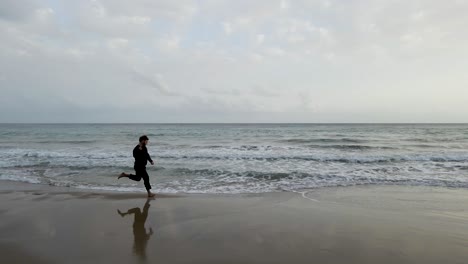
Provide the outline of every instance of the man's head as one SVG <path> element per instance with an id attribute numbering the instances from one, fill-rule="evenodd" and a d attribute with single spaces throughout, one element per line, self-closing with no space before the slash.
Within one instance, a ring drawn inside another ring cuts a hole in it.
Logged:
<path id="1" fill-rule="evenodd" d="M 140 137 L 139 140 L 140 144 L 147 145 L 149 140 L 149 138 L 145 135 L 144 135 Z"/>

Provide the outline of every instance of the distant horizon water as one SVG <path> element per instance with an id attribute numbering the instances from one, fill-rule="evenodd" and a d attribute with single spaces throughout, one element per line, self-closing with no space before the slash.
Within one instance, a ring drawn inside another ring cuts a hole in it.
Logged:
<path id="1" fill-rule="evenodd" d="M 19 123 L 11 122 L 0 122 L 0 124 L 9 125 L 78 125 L 88 125 L 92 124 L 113 125 L 178 125 L 214 125 L 219 124 L 244 125 L 283 125 L 281 124 L 290 125 L 301 125 L 299 124 L 308 125 L 447 125 L 468 124 L 468 122 L 17 122 Z"/>

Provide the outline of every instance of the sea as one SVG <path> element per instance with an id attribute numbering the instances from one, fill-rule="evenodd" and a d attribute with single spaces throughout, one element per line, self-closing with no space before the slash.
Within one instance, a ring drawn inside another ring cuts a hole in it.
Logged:
<path id="1" fill-rule="evenodd" d="M 0 124 L 0 180 L 5 180 L 93 190 L 121 191 L 125 192 L 144 191 L 143 182 L 136 182 L 125 178 L 118 180 L 117 176 L 122 172 L 133 173 L 132 151 L 141 135 L 147 135 L 151 139 L 147 148 L 155 163 L 154 167 L 148 164 L 147 168 L 154 191 L 158 193 L 221 193 L 225 194 L 297 191 L 340 186 L 375 185 L 430 186 L 456 188 L 468 188 L 468 124 Z"/>

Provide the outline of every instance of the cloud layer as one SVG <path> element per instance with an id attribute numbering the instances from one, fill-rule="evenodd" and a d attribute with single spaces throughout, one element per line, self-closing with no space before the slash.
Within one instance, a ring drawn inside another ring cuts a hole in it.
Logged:
<path id="1" fill-rule="evenodd" d="M 436 0 L 414 1 L 355 0 L 277 1 L 222 1 L 120 0 L 26 1 L 5 0 L 0 3 L 0 122 L 468 122 L 468 78 L 465 71 L 468 61 L 468 16 L 468 0 L 440 1 Z"/>

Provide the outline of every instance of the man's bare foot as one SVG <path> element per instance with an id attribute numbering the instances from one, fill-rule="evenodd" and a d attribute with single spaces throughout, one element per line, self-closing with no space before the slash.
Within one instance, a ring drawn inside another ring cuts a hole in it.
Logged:
<path id="1" fill-rule="evenodd" d="M 118 178 L 119 179 L 123 177 L 128 177 L 128 174 L 127 174 L 123 172 L 122 172 Z"/>
<path id="2" fill-rule="evenodd" d="M 150 192 L 149 194 L 148 192 L 148 197 L 151 198 L 149 197 L 154 197 L 155 195 L 155 194 Z"/>

